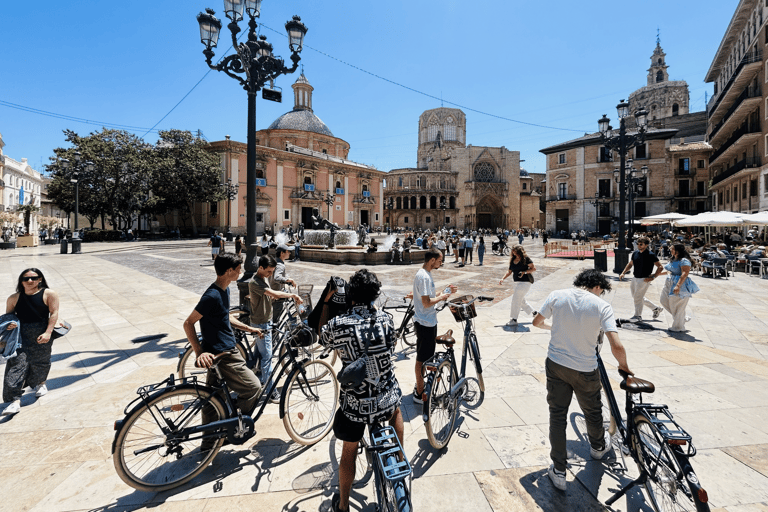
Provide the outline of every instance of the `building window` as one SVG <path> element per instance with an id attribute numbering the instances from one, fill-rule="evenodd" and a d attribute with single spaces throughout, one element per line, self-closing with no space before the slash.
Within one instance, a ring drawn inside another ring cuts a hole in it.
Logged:
<path id="1" fill-rule="evenodd" d="M 284 209 L 284 220 L 290 221 L 290 210 L 288 209 Z"/>
<path id="2" fill-rule="evenodd" d="M 409 218 L 410 217 L 406 216 L 402 219 L 404 219 L 404 223 L 407 224 L 409 222 Z"/>
<path id="3" fill-rule="evenodd" d="M 606 147 L 600 147 L 599 154 L 599 162 L 611 162 L 612 160 L 612 156 L 610 148 Z"/>
<path id="4" fill-rule="evenodd" d="M 565 199 L 567 194 L 567 183 L 558 183 L 558 198 L 561 199 Z"/>
<path id="5" fill-rule="evenodd" d="M 704 169 L 705 167 L 705 160 L 701 159 L 697 161 L 697 167 L 700 169 Z"/>
<path id="6" fill-rule="evenodd" d="M 690 159 L 688 158 L 680 158 L 679 160 L 678 171 L 679 169 L 679 174 L 684 175 L 685 175 L 689 174 L 690 168 Z"/>
<path id="7" fill-rule="evenodd" d="M 598 182 L 598 193 L 600 198 L 606 197 L 610 197 L 611 191 L 611 179 L 600 179 Z"/>
<path id="8" fill-rule="evenodd" d="M 522 190 L 527 190 L 527 183 L 523 183 L 522 186 Z"/>
<path id="9" fill-rule="evenodd" d="M 644 144 L 637 146 L 635 150 L 635 159 L 647 159 L 647 144 Z"/>
<path id="10" fill-rule="evenodd" d="M 750 196 L 754 197 L 758 195 L 757 184 L 758 183 L 756 179 L 754 180 L 750 180 Z"/>
<path id="11" fill-rule="evenodd" d="M 564 153 L 558 155 L 558 163 L 561 164 L 565 164 L 566 162 L 566 154 Z"/>
<path id="12" fill-rule="evenodd" d="M 475 166 L 474 175 L 475 181 L 482 182 L 490 182 L 494 181 L 495 175 L 495 169 L 490 163 L 486 162 L 481 162 Z"/>
<path id="13" fill-rule="evenodd" d="M 726 203 L 730 203 L 730 189 L 727 189 L 726 192 L 725 197 L 725 201 Z"/>
<path id="14" fill-rule="evenodd" d="M 679 105 L 675 103 L 672 107 L 672 116 L 678 116 L 679 112 Z"/>
<path id="15" fill-rule="evenodd" d="M 322 149 L 322 153 L 325 154 L 327 154 L 327 150 L 326 149 Z"/>
<path id="16" fill-rule="evenodd" d="M 428 224 L 431 223 L 431 216 L 426 216 L 425 218 L 425 222 Z"/>
<path id="17" fill-rule="evenodd" d="M 218 204 L 217 202 L 208 203 L 210 204 L 210 216 L 214 217 L 215 216 L 218 214 Z"/>
<path id="18" fill-rule="evenodd" d="M 398 179 L 398 186 L 401 187 L 403 186 L 403 179 L 404 178 L 400 177 Z"/>
<path id="19" fill-rule="evenodd" d="M 748 184 L 744 183 L 742 185 L 742 199 L 746 199 L 747 197 L 747 185 Z"/>
<path id="20" fill-rule="evenodd" d="M 704 196 L 705 194 L 705 182 L 703 181 L 697 181 L 697 196 Z"/>

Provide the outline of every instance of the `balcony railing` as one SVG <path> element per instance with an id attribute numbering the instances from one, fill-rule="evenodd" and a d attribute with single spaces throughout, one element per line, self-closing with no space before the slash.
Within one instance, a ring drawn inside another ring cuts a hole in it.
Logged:
<path id="1" fill-rule="evenodd" d="M 752 98 L 762 97 L 762 89 L 759 85 L 758 87 L 748 86 L 744 90 L 729 109 L 723 117 L 720 122 L 718 122 L 712 130 L 709 136 L 710 140 L 711 140 L 723 125 L 729 120 L 731 116 L 745 100 Z"/>
<path id="2" fill-rule="evenodd" d="M 553 195 L 549 196 L 547 200 L 550 201 L 571 200 L 576 200 L 577 196 L 574 194 L 565 194 L 563 195 Z"/>
<path id="3" fill-rule="evenodd" d="M 762 51 L 755 49 L 755 50 L 745 55 L 731 76 L 729 80 L 717 96 L 715 96 L 711 99 L 707 108 L 707 115 L 710 117 L 735 81 L 745 66 L 754 63 L 762 61 Z"/>
<path id="4" fill-rule="evenodd" d="M 761 133 L 760 123 L 754 123 L 754 127 L 750 125 L 752 124 L 745 120 L 741 127 L 734 131 L 734 132 L 709 158 L 710 165 L 744 135 L 752 133 Z"/>
<path id="5" fill-rule="evenodd" d="M 761 167 L 761 157 L 748 157 L 736 163 L 736 164 L 712 179 L 712 185 L 717 184 L 729 178 L 743 169 Z"/>

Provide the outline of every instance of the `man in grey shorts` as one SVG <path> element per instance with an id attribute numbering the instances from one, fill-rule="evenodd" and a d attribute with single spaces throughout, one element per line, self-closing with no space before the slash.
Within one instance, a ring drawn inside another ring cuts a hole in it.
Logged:
<path id="1" fill-rule="evenodd" d="M 553 462 L 548 471 L 549 477 L 557 489 L 566 490 L 566 432 L 568 409 L 574 393 L 585 417 L 592 458 L 599 460 L 611 449 L 610 434 L 603 428 L 601 398 L 601 384 L 597 368 L 596 347 L 601 330 L 606 334 L 619 369 L 632 374 L 627 365 L 626 352 L 619 339 L 611 305 L 599 297 L 611 289 L 610 281 L 598 270 L 587 269 L 580 272 L 574 280 L 574 288 L 552 291 L 542 305 L 533 321 L 534 326 L 552 331 L 545 365 L 547 381 L 547 401 L 549 405 L 550 421 L 549 435 L 551 447 L 550 455 Z M 546 318 L 553 318 L 551 327 L 544 322 Z"/>

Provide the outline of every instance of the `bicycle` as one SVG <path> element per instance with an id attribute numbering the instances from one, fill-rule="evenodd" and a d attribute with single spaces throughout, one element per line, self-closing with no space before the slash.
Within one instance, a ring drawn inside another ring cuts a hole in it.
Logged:
<path id="1" fill-rule="evenodd" d="M 475 407 L 482 403 L 485 390 L 478 344 L 472 319 L 477 317 L 474 301 L 484 302 L 493 301 L 492 297 L 465 295 L 452 300 L 447 305 L 457 321 L 464 322 L 464 340 L 460 372 L 458 371 L 453 346 L 455 342 L 450 329 L 446 334 L 436 337 L 436 342 L 445 346 L 445 351 L 437 352 L 424 363 L 426 375 L 425 389 L 426 398 L 423 404 L 423 416 L 429 442 L 434 449 L 442 449 L 447 445 L 452 435 L 460 403 L 463 401 Z M 474 363 L 477 378 L 466 378 L 466 371 L 468 354 Z"/>
<path id="2" fill-rule="evenodd" d="M 510 248 L 504 240 L 499 240 L 492 243 L 492 253 L 495 255 L 500 255 L 509 256 L 511 252 Z"/>
<path id="3" fill-rule="evenodd" d="M 400 340 L 406 345 L 410 347 L 416 346 L 417 339 L 414 324 L 415 308 L 411 299 L 407 303 L 403 302 L 393 305 L 387 305 L 391 301 L 396 300 L 386 296 L 380 308 L 386 311 L 394 310 L 403 314 L 400 323 L 395 332 L 395 338 Z"/>
<path id="4" fill-rule="evenodd" d="M 279 415 L 290 438 L 301 445 L 312 445 L 321 440 L 332 428 L 339 390 L 339 383 L 329 364 L 321 359 L 298 358 L 300 348 L 311 343 L 312 337 L 306 326 L 298 325 L 290 334 L 290 348 L 280 357 L 288 359 L 268 388 L 261 393 L 261 406 L 254 417 L 258 402 L 252 411 L 242 411 L 237 408 L 218 367 L 218 361 L 223 354 L 216 355 L 216 363 L 208 370 L 215 372 L 219 379 L 219 385 L 211 386 L 200 383 L 197 376 L 176 380 L 172 374 L 165 381 L 137 388 L 138 397 L 124 408 L 125 417 L 114 424 L 115 436 L 112 446 L 113 462 L 120 478 L 128 485 L 141 491 L 156 492 L 172 489 L 189 481 L 202 472 L 214 458 L 225 441 L 239 446 L 255 435 L 255 423 L 261 416 L 281 377 L 287 372 L 279 405 Z M 203 409 L 214 421 L 204 424 L 202 418 Z M 214 442 L 210 450 L 203 446 L 203 441 Z"/>
<path id="5" fill-rule="evenodd" d="M 383 426 L 378 422 L 368 426 L 368 440 L 364 436 L 359 443 L 356 464 L 354 487 L 363 487 L 373 476 L 379 512 L 412 512 L 411 493 L 411 485 L 412 469 L 393 427 L 388 425 Z M 340 450 L 334 454 L 340 461 Z"/>
<path id="6" fill-rule="evenodd" d="M 666 405 L 645 403 L 642 399 L 642 393 L 654 393 L 655 387 L 651 382 L 631 376 L 622 370 L 618 370 L 622 378 L 620 388 L 626 392 L 626 423 L 623 419 L 600 354 L 603 332 L 598 339 L 597 354 L 598 369 L 602 385 L 601 398 L 603 406 L 603 420 L 611 437 L 618 436 L 622 453 L 630 455 L 637 465 L 640 472 L 639 477 L 625 486 L 604 504 L 610 506 L 636 485 L 643 485 L 655 512 L 674 511 L 689 511 L 706 512 L 710 510 L 707 492 L 701 485 L 688 460 L 697 454 L 691 437 L 676 421 Z"/>

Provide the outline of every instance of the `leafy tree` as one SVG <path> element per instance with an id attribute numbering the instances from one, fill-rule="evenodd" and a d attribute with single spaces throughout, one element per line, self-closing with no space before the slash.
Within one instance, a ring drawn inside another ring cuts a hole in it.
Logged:
<path id="1" fill-rule="evenodd" d="M 221 165 L 218 157 L 207 150 L 207 143 L 202 139 L 194 136 L 189 131 L 171 130 L 159 132 L 160 137 L 155 147 L 152 165 L 152 201 L 149 206 L 154 214 L 163 215 L 177 210 L 185 228 L 186 222 L 191 217 L 195 235 L 197 231 L 192 210 L 194 203 L 212 202 L 224 199 L 224 195 L 220 186 L 221 174 Z"/>

